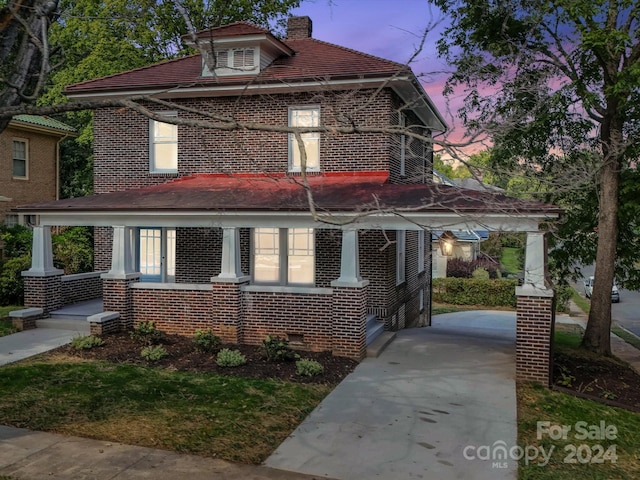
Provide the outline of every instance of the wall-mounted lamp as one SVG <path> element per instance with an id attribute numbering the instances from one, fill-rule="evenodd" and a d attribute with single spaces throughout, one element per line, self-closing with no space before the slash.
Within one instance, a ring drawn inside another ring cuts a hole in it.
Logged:
<path id="1" fill-rule="evenodd" d="M 442 255 L 446 257 L 449 257 L 453 255 L 454 244 L 456 240 L 456 236 L 449 231 L 445 231 L 439 238 L 440 248 Z"/>

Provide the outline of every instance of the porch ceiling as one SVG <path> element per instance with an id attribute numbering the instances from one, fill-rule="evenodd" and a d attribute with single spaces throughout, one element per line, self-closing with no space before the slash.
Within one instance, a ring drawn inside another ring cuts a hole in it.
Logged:
<path id="1" fill-rule="evenodd" d="M 18 207 L 20 213 L 39 215 L 41 225 L 148 226 L 310 226 L 320 228 L 340 228 L 340 224 L 348 223 L 361 228 L 451 229 L 536 230 L 540 221 L 556 218 L 562 210 L 555 206 L 509 198 L 504 195 L 433 184 L 390 184 L 386 172 L 352 172 L 308 176 L 308 189 L 303 184 L 301 177 L 280 174 L 246 175 L 209 174 L 184 177 L 154 186 Z M 308 191 L 312 196 L 317 216 L 311 214 Z"/>

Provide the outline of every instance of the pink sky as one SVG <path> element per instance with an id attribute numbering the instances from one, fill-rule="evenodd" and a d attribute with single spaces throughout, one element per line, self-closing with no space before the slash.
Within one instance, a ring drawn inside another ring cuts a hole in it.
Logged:
<path id="1" fill-rule="evenodd" d="M 442 19 L 442 15 L 437 8 L 428 4 L 427 0 L 303 0 L 300 7 L 291 11 L 295 15 L 308 15 L 312 20 L 314 38 L 343 46 L 402 63 L 406 63 L 418 48 L 423 33 L 428 25 Z M 445 62 L 438 58 L 435 46 L 442 30 L 442 24 L 428 34 L 424 48 L 411 65 L 414 72 L 421 80 L 424 88 L 450 126 L 449 139 L 453 141 L 460 139 L 464 131 L 453 116 L 461 103 L 461 98 L 452 98 L 449 107 L 442 93 L 442 88 L 449 69 Z"/>

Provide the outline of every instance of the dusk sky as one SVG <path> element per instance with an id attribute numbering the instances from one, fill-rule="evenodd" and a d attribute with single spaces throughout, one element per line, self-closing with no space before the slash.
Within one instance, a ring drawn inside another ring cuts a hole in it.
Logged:
<path id="1" fill-rule="evenodd" d="M 291 11 L 295 15 L 308 15 L 313 23 L 313 38 L 340 45 L 405 64 L 410 59 L 418 47 L 423 33 L 428 25 L 442 19 L 442 14 L 425 0 L 303 0 L 300 7 Z M 448 66 L 437 56 L 435 44 L 441 34 L 443 22 L 439 27 L 429 34 L 424 48 L 411 65 L 414 72 L 420 79 L 425 89 L 452 129 L 450 139 L 459 139 L 463 134 L 461 126 L 456 126 L 452 114 L 459 108 L 460 102 L 453 98 L 449 108 L 442 94 L 443 83 L 447 76 Z"/>

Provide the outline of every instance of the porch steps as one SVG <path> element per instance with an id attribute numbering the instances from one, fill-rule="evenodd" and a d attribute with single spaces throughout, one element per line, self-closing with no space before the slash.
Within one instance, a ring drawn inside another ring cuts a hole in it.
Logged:
<path id="1" fill-rule="evenodd" d="M 102 299 L 96 299 L 65 306 L 57 310 L 53 311 L 49 314 L 50 319 L 74 319 L 86 321 L 89 316 L 103 311 L 103 306 Z"/>
<path id="2" fill-rule="evenodd" d="M 385 331 L 376 338 L 372 343 L 367 346 L 366 356 L 371 358 L 375 358 L 379 356 L 382 352 L 396 337 L 396 333 L 389 331 Z"/>
<path id="3" fill-rule="evenodd" d="M 78 332 L 78 335 L 88 335 L 90 332 L 90 324 L 86 319 L 74 318 L 62 318 L 59 317 L 55 318 L 48 318 L 36 320 L 36 328 L 68 330 Z"/>
<path id="4" fill-rule="evenodd" d="M 384 332 L 384 324 L 378 321 L 375 314 L 366 314 L 366 323 L 365 327 L 366 331 L 366 344 L 367 346 L 373 342 L 376 338 Z"/>

